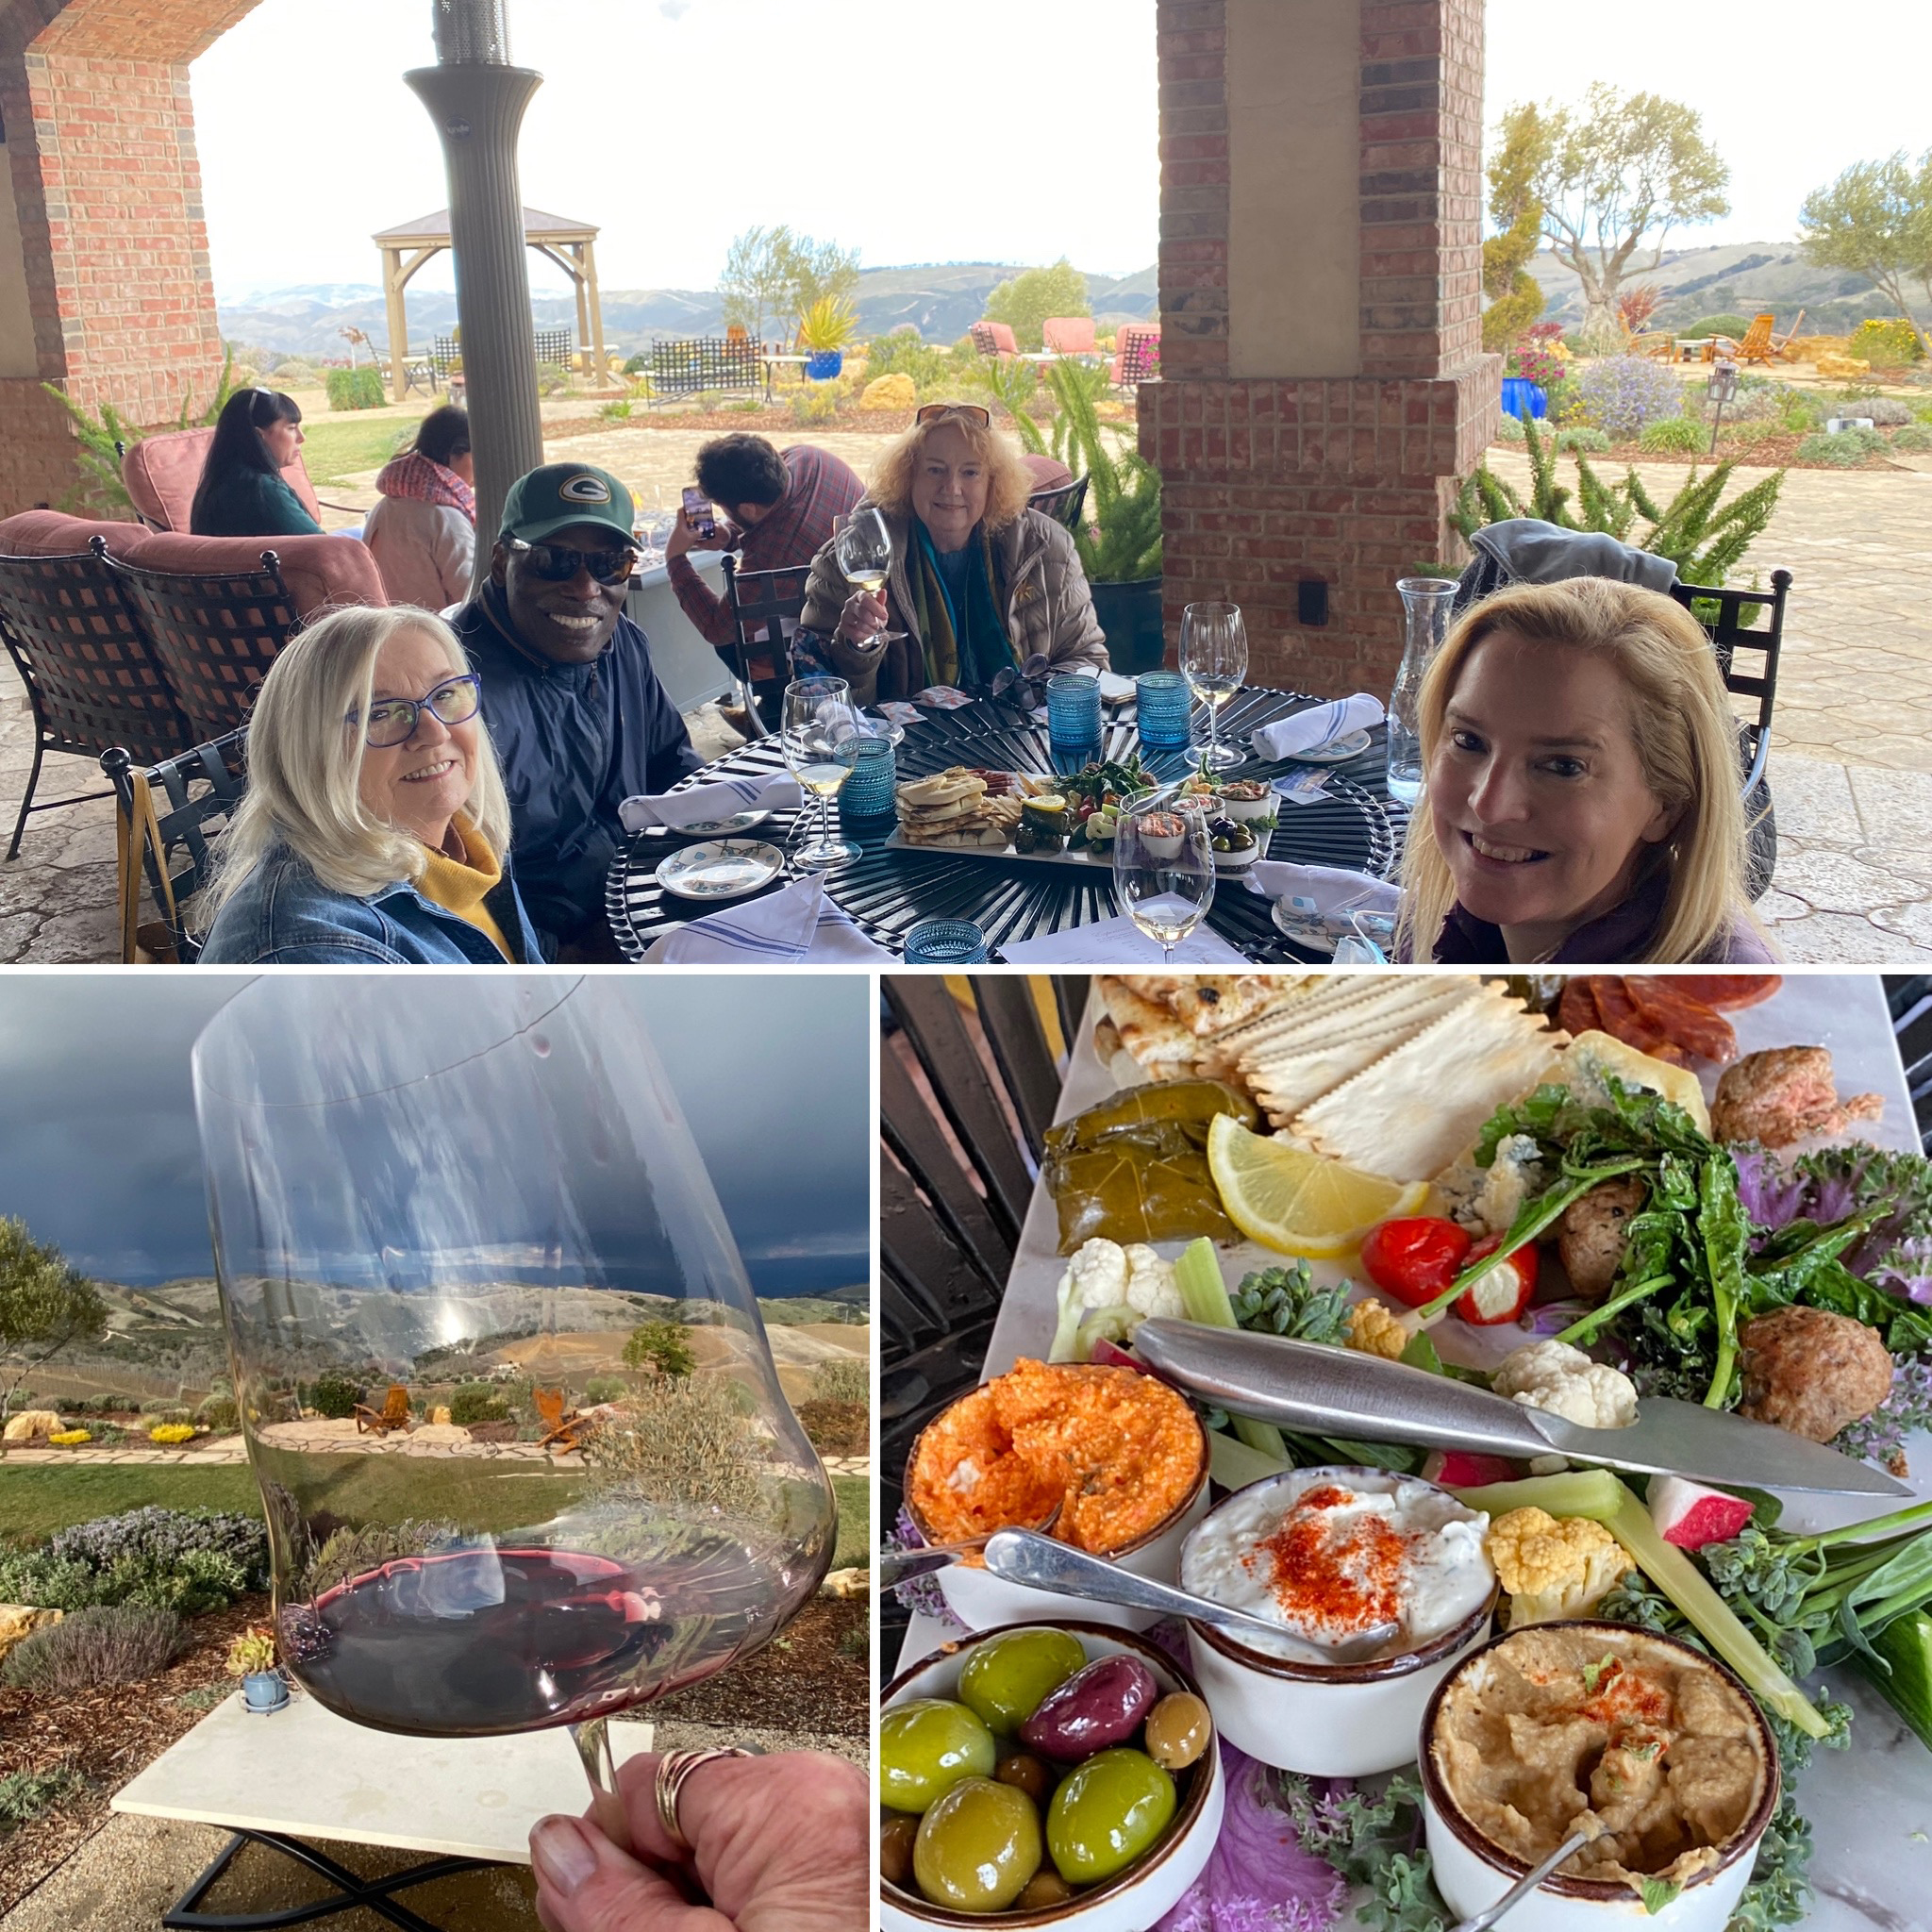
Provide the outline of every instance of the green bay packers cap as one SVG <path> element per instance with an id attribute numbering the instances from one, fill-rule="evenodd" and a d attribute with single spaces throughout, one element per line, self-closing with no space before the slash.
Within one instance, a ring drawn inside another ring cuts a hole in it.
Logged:
<path id="1" fill-rule="evenodd" d="M 516 480 L 505 498 L 500 533 L 532 543 L 543 542 L 565 529 L 591 524 L 605 528 L 627 545 L 633 541 L 634 507 L 630 492 L 619 479 L 604 470 L 579 461 L 544 464 Z"/>

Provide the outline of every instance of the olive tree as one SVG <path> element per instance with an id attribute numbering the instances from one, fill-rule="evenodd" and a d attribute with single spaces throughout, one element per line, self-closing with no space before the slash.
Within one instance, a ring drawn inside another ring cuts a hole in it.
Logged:
<path id="1" fill-rule="evenodd" d="M 1618 296 L 1625 278 L 1657 270 L 1671 229 L 1727 214 L 1728 168 L 1704 136 L 1696 109 L 1646 92 L 1626 96 L 1606 83 L 1594 83 L 1579 107 L 1526 106 L 1512 109 L 1504 124 L 1524 146 L 1530 188 L 1541 208 L 1541 230 L 1557 260 L 1579 276 L 1586 309 L 1580 336 L 1586 347 L 1604 353 L 1619 346 Z"/>
<path id="2" fill-rule="evenodd" d="M 998 285 L 988 297 L 984 308 L 987 319 L 1009 325 L 1021 350 L 1037 351 L 1043 346 L 1043 324 L 1048 318 L 1087 316 L 1091 313 L 1085 276 L 1063 257 L 1051 266 L 1030 268 Z"/>
<path id="3" fill-rule="evenodd" d="M 105 1330 L 107 1309 L 97 1288 L 85 1274 L 68 1265 L 57 1247 L 33 1241 L 23 1220 L 0 1217 L 0 1430 L 4 1427 L 16 1393 L 28 1374 L 74 1343 L 97 1339 Z"/>
<path id="4" fill-rule="evenodd" d="M 1932 149 L 1913 168 L 1902 151 L 1883 160 L 1857 163 L 1806 198 L 1801 214 L 1801 245 L 1811 263 L 1861 273 L 1891 301 L 1932 354 L 1932 332 L 1908 301 L 1908 289 L 1914 285 L 1924 293 L 1924 316 L 1932 319 Z"/>
<path id="5" fill-rule="evenodd" d="M 822 297 L 851 297 L 859 276 L 858 251 L 842 249 L 836 242 L 819 242 L 781 225 L 774 227 L 757 226 L 741 232 L 731 242 L 719 283 L 725 325 L 742 326 L 755 341 L 764 341 L 767 323 L 789 325 Z"/>

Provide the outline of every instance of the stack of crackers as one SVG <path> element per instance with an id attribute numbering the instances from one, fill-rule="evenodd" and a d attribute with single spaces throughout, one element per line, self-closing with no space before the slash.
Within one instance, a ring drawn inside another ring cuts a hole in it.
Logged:
<path id="1" fill-rule="evenodd" d="M 1006 848 L 1023 815 L 1020 798 L 993 794 L 985 776 L 967 768 L 956 767 L 933 775 L 902 783 L 896 788 L 895 803 L 901 835 L 906 842 L 924 846 Z"/>
<path id="2" fill-rule="evenodd" d="M 1310 975 L 1259 974 L 1096 976 L 1095 985 L 1108 1009 L 1094 1043 L 1120 1076 L 1124 1054 L 1140 1079 L 1210 1077 L 1225 1080 L 1252 1097 L 1276 1128 L 1306 1147 L 1365 1171 L 1403 1181 L 1433 1179 L 1467 1151 L 1491 1115 L 1558 1072 L 1557 1052 L 1569 1040 L 1497 983 L 1468 975 Z"/>

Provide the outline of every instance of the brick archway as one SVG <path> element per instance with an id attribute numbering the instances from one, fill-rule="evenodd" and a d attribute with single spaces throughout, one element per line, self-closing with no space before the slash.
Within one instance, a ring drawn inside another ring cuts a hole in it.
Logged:
<path id="1" fill-rule="evenodd" d="M 108 402 L 147 426 L 175 418 L 187 392 L 205 399 L 222 364 L 187 67 L 259 0 L 0 0 L 0 125 L 9 190 L 0 193 L 0 515 L 68 495 L 76 481 L 68 421 L 39 385 L 55 381 L 84 407 Z"/>

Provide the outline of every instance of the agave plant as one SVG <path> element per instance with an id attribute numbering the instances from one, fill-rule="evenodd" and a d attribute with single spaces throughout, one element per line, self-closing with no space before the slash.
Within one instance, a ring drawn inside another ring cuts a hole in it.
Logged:
<path id="1" fill-rule="evenodd" d="M 798 319 L 796 337 L 799 347 L 806 352 L 822 353 L 842 350 L 857 338 L 859 319 L 850 302 L 841 296 L 825 295 L 813 302 L 802 311 Z"/>

